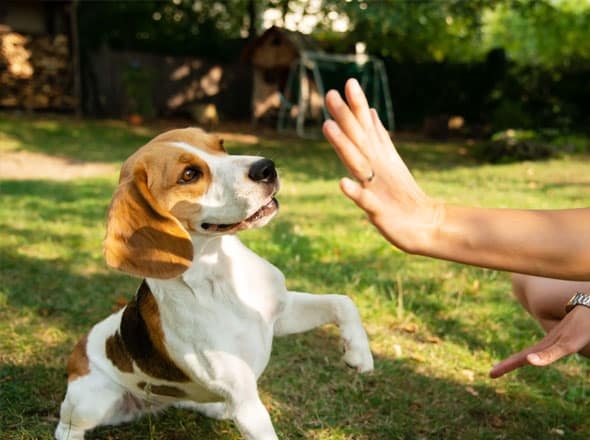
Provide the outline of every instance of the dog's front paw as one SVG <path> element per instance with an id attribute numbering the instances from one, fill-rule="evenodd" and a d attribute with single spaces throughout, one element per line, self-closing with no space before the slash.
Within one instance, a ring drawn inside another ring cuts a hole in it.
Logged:
<path id="1" fill-rule="evenodd" d="M 369 347 L 368 343 L 358 346 L 346 347 L 344 355 L 342 359 L 348 367 L 354 368 L 360 373 L 368 373 L 374 370 L 374 363 L 372 354 Z"/>
<path id="2" fill-rule="evenodd" d="M 60 422 L 57 427 L 54 436 L 55 440 L 84 440 L 84 430 L 74 428 L 70 425 Z"/>

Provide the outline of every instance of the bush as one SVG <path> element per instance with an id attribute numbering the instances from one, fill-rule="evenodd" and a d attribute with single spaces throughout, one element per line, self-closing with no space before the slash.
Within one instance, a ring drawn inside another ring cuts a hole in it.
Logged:
<path id="1" fill-rule="evenodd" d="M 525 109 L 521 102 L 515 100 L 503 99 L 491 113 L 490 121 L 494 130 L 507 130 L 512 127 L 519 127 L 526 128 L 530 127 L 533 123 L 532 119 L 529 114 Z M 505 133 L 507 131 L 503 131 L 497 134 Z M 520 132 L 524 134 L 529 132 Z"/>
<path id="2" fill-rule="evenodd" d="M 555 144 L 548 139 L 550 133 L 540 134 L 531 130 L 519 130 L 509 129 L 497 133 L 492 136 L 490 141 L 482 144 L 476 149 L 476 157 L 486 162 L 497 163 L 503 163 L 530 160 L 538 160 L 547 159 L 556 155 L 558 151 Z"/>

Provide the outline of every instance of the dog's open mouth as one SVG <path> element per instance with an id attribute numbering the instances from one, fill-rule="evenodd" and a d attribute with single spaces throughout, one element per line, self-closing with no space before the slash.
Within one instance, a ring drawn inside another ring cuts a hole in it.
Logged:
<path id="1" fill-rule="evenodd" d="M 278 209 L 279 204 L 277 199 L 275 197 L 271 197 L 265 204 L 250 216 L 239 222 L 231 224 L 224 224 L 202 223 L 201 228 L 209 232 L 220 232 L 237 231 L 250 228 L 250 227 L 255 225 L 258 221 L 270 216 L 275 213 Z"/>

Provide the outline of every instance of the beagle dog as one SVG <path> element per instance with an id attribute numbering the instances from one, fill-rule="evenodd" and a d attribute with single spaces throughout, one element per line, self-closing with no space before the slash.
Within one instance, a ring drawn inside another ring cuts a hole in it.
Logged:
<path id="1" fill-rule="evenodd" d="M 339 326 L 344 347 L 344 361 L 362 373 L 373 370 L 373 360 L 367 337 L 356 306 L 348 297 L 341 295 L 314 295 L 286 290 L 284 275 L 274 266 L 245 247 L 235 235 L 239 231 L 266 225 L 277 214 L 279 181 L 274 163 L 262 157 L 228 155 L 219 139 L 195 127 L 168 131 L 156 137 L 127 159 L 123 165 L 118 186 L 109 207 L 104 252 L 108 266 L 144 278 L 134 298 L 122 309 L 95 325 L 75 347 L 68 361 L 68 386 L 55 436 L 59 440 L 84 438 L 85 432 L 100 425 L 124 423 L 140 415 L 174 405 L 193 409 L 215 418 L 232 419 L 245 439 L 277 439 L 269 414 L 258 396 L 257 381 L 269 361 L 273 337 L 302 332 L 331 322 Z"/>

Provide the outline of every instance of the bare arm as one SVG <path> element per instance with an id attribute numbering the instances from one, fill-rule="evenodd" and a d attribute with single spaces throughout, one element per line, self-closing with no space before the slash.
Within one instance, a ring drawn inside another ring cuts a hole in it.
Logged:
<path id="1" fill-rule="evenodd" d="M 548 211 L 479 208 L 447 205 L 430 198 L 421 190 L 397 152 L 388 134 L 374 111 L 369 109 L 365 97 L 356 81 L 348 81 L 345 89 L 348 106 L 335 90 L 328 93 L 325 101 L 335 121 L 326 121 L 323 132 L 352 174 L 360 183 L 345 178 L 341 182 L 342 191 L 368 214 L 370 220 L 390 242 L 407 252 L 496 269 L 564 279 L 590 280 L 590 208 Z"/>
<path id="2" fill-rule="evenodd" d="M 555 210 L 551 211 L 504 209 L 490 209 L 453 206 L 445 206 L 441 221 L 437 228 L 432 231 L 431 238 L 422 249 L 415 249 L 416 253 L 489 268 L 554 278 L 578 280 L 590 280 L 590 209 Z"/>

